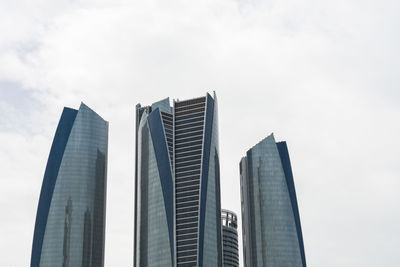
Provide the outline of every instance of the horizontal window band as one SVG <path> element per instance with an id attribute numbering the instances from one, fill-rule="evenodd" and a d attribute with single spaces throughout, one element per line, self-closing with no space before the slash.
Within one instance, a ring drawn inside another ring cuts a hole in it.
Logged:
<path id="1" fill-rule="evenodd" d="M 178 187 L 175 192 L 178 194 L 180 193 L 193 191 L 198 190 L 200 189 L 200 185 L 191 185 L 193 186 Z"/>
<path id="2" fill-rule="evenodd" d="M 197 248 L 193 248 L 195 249 L 192 249 L 188 250 L 190 249 L 183 251 L 177 251 L 178 258 L 179 257 L 194 256 L 198 255 L 197 254 Z"/>
<path id="3" fill-rule="evenodd" d="M 196 239 L 198 238 L 198 234 L 197 232 L 195 233 L 183 235 L 178 235 L 176 236 L 177 242 L 181 242 L 189 240 Z"/>
<path id="4" fill-rule="evenodd" d="M 189 138 L 196 137 L 198 138 L 203 137 L 203 130 L 197 130 L 195 131 L 187 131 L 186 133 L 176 136 L 175 137 L 176 142 L 178 142 L 178 143 L 182 141 L 183 142 Z"/>
<path id="5" fill-rule="evenodd" d="M 179 228 L 177 227 L 181 227 L 185 228 L 184 227 L 195 226 L 197 227 L 198 225 L 198 221 L 196 220 L 197 221 L 193 221 L 182 223 L 176 223 L 176 227 Z"/>
<path id="6" fill-rule="evenodd" d="M 182 160 L 184 160 L 186 157 L 197 156 L 201 157 L 202 153 L 202 151 L 201 146 L 199 149 L 195 150 L 191 150 L 187 152 L 175 153 L 175 158 L 177 161 Z"/>
<path id="7" fill-rule="evenodd" d="M 187 113 L 177 112 L 179 113 L 175 112 L 174 115 L 175 121 L 177 121 L 185 119 L 196 116 L 203 115 L 203 117 L 206 113 L 204 108 L 197 108 L 196 110 L 192 110 L 192 112 Z"/>
<path id="8" fill-rule="evenodd" d="M 194 256 L 198 256 L 197 255 L 198 246 L 197 243 L 193 243 L 184 247 L 180 246 L 181 247 L 176 247 L 176 250 L 178 257 L 186 257 L 190 255 Z"/>
<path id="9" fill-rule="evenodd" d="M 178 245 L 182 245 L 196 243 L 198 242 L 198 240 L 197 236 L 192 238 L 187 236 L 181 236 L 180 236 L 178 241 L 177 239 L 177 243 Z"/>
<path id="10" fill-rule="evenodd" d="M 194 108 L 203 107 L 205 106 L 205 102 L 206 101 L 202 102 L 186 105 L 181 105 L 175 106 L 174 110 L 176 111 L 184 109 L 188 107 L 196 107 Z"/>
<path id="11" fill-rule="evenodd" d="M 196 232 L 198 231 L 198 227 L 197 226 L 195 227 L 190 227 L 177 229 L 176 231 L 179 235 L 179 233 L 184 234 L 189 233 Z"/>
<path id="12" fill-rule="evenodd" d="M 183 188 L 176 189 L 176 191 L 175 191 L 177 195 L 181 194 L 182 193 L 186 193 L 190 192 L 197 191 L 200 189 L 200 186 L 196 185 L 198 186 L 194 185 L 196 186 L 183 187 Z"/>
<path id="13" fill-rule="evenodd" d="M 201 164 L 201 159 L 196 159 L 194 160 L 189 160 L 177 163 L 176 164 L 175 166 L 177 170 L 183 168 L 181 167 L 195 166 L 199 166 L 200 168 Z"/>
<path id="14" fill-rule="evenodd" d="M 182 214 L 186 212 L 198 212 L 200 207 L 198 206 L 194 206 L 192 207 L 188 207 L 182 208 L 178 210 L 176 210 L 177 215 L 178 214 Z"/>
<path id="15" fill-rule="evenodd" d="M 204 96 L 200 96 L 202 97 L 199 97 L 192 99 L 182 101 L 178 101 L 174 103 L 174 108 L 183 106 L 195 104 L 202 103 L 206 101 L 206 97 Z"/>
<path id="16" fill-rule="evenodd" d="M 205 111 L 197 111 L 199 112 L 195 112 L 188 114 L 175 114 L 175 122 L 178 122 L 185 119 L 192 118 L 198 116 L 202 116 L 200 115 L 204 116 L 205 115 Z"/>
<path id="17" fill-rule="evenodd" d="M 187 158 L 184 160 L 182 160 L 178 162 L 176 162 L 176 166 L 174 166 L 178 169 L 182 167 L 197 165 L 200 165 L 201 163 L 201 158 L 200 156 L 200 160 L 198 155 L 194 156 L 197 158 L 193 159 Z"/>
<path id="18" fill-rule="evenodd" d="M 197 255 L 197 245 L 190 245 L 192 246 L 183 247 L 179 247 L 181 248 L 177 249 L 177 255 L 179 256 L 196 255 Z"/>
<path id="19" fill-rule="evenodd" d="M 199 180 L 194 182 L 188 183 L 187 183 L 176 185 L 176 191 L 179 187 L 180 191 L 181 189 L 184 190 L 186 189 L 184 188 L 194 187 L 198 187 L 198 189 L 200 185 L 200 181 Z"/>
<path id="20" fill-rule="evenodd" d="M 184 180 L 193 179 L 197 178 L 200 179 L 200 174 L 190 174 L 186 175 L 182 174 L 183 175 L 176 175 L 175 177 L 176 182 L 179 182 Z"/>
<path id="21" fill-rule="evenodd" d="M 204 124 L 204 116 L 199 116 L 195 117 L 189 118 L 185 120 L 180 120 L 176 121 L 174 125 L 175 129 L 180 128 L 186 128 L 189 126 L 187 125 L 198 124 Z"/>
<path id="22" fill-rule="evenodd" d="M 186 196 L 198 195 L 200 190 L 198 189 L 193 189 L 195 190 L 190 190 L 182 192 L 176 192 L 176 194 L 177 198 L 181 197 Z"/>
<path id="23" fill-rule="evenodd" d="M 200 109 L 204 110 L 205 108 L 205 103 L 201 103 L 203 104 L 189 105 L 180 107 L 176 107 L 174 110 L 174 114 L 180 114 L 184 113 L 188 111 L 190 112 L 191 111 Z"/>
<path id="24" fill-rule="evenodd" d="M 175 144 L 175 148 L 176 150 L 180 150 L 182 148 L 191 147 L 200 145 L 200 147 L 203 143 L 203 140 L 202 139 L 198 139 L 198 140 L 191 141 L 183 143 L 177 144 L 176 142 Z"/>
<path id="25" fill-rule="evenodd" d="M 181 247 L 191 245 L 196 245 L 196 247 L 198 242 L 197 238 L 193 239 L 190 239 L 184 240 L 177 242 L 177 247 Z"/>
<path id="26" fill-rule="evenodd" d="M 175 121 L 175 127 L 178 126 L 179 126 L 189 123 L 196 122 L 200 122 L 200 121 L 204 122 L 204 115 L 202 114 L 198 116 L 194 116 L 186 119 L 181 119 L 177 121 Z"/>
<path id="27" fill-rule="evenodd" d="M 179 234 L 180 233 L 184 234 L 189 233 L 194 233 L 196 232 L 197 234 L 198 229 L 197 225 L 196 227 L 190 227 L 182 228 L 178 229 L 177 227 L 176 232 Z"/>
<path id="28" fill-rule="evenodd" d="M 179 224 L 191 223 L 195 223 L 198 222 L 198 216 L 193 216 L 189 218 L 177 219 L 176 218 L 176 222 L 177 226 Z"/>
<path id="29" fill-rule="evenodd" d="M 201 160 L 195 160 L 197 161 L 192 161 L 182 162 L 175 165 L 176 173 L 181 173 L 190 170 L 201 170 Z M 189 169 L 186 168 L 190 167 L 189 168 Z"/>
<path id="30" fill-rule="evenodd" d="M 185 124 L 175 125 L 175 131 L 179 131 L 188 129 L 200 126 L 202 126 L 203 128 L 204 124 L 204 120 L 201 121 L 189 122 Z"/>
<path id="31" fill-rule="evenodd" d="M 176 111 L 175 113 L 175 117 L 185 115 L 192 114 L 196 113 L 201 112 L 205 113 L 205 107 L 200 107 L 196 108 L 190 109 L 180 111 Z"/>
<path id="32" fill-rule="evenodd" d="M 184 235 L 177 235 L 176 237 L 178 241 L 189 239 L 197 238 L 197 231 L 196 233 L 192 233 Z"/>
<path id="33" fill-rule="evenodd" d="M 198 209 L 194 211 L 177 212 L 179 211 L 176 212 L 176 220 L 180 222 L 183 219 L 187 219 L 191 218 L 194 220 L 190 221 L 193 223 L 198 222 L 197 218 L 199 211 L 199 209 Z"/>
<path id="34" fill-rule="evenodd" d="M 192 184 L 181 186 L 183 185 L 176 186 L 176 191 L 174 192 L 181 192 L 189 190 L 200 189 L 200 184 L 198 183 L 196 184 Z"/>
<path id="35" fill-rule="evenodd" d="M 181 138 L 180 134 L 193 132 L 196 131 L 203 131 L 204 127 L 204 124 L 200 124 L 196 125 L 184 127 L 181 127 L 175 128 L 175 134 L 176 134 Z"/>
<path id="36" fill-rule="evenodd" d="M 175 171 L 175 173 L 176 177 L 180 177 L 190 175 L 200 175 L 200 169 L 196 170 L 190 171 Z"/>
<path id="37" fill-rule="evenodd" d="M 179 229 L 177 228 L 181 229 L 189 227 L 198 227 L 198 221 L 196 220 L 197 221 L 193 221 L 182 223 L 176 223 L 176 228 Z"/>
<path id="38" fill-rule="evenodd" d="M 175 185 L 177 186 L 181 186 L 192 185 L 200 184 L 200 176 L 196 176 L 194 177 L 188 176 L 190 177 L 175 179 Z"/>
<path id="39" fill-rule="evenodd" d="M 176 248 L 178 249 L 176 249 L 178 253 L 181 252 L 195 250 L 199 249 L 198 248 L 197 242 L 193 243 L 192 243 L 182 246 L 178 246 L 177 244 Z"/>
<path id="40" fill-rule="evenodd" d="M 177 160 L 176 158 L 176 163 L 179 163 L 188 161 L 197 160 L 201 160 L 201 154 L 196 154 L 198 155 L 194 155 L 185 157 L 179 157 Z"/>
<path id="41" fill-rule="evenodd" d="M 201 113 L 187 115 L 183 116 L 180 116 L 176 117 L 176 119 L 174 123 L 176 125 L 186 124 L 186 123 L 194 121 L 204 121 L 205 117 L 205 113 L 203 112 L 199 112 Z"/>
<path id="42" fill-rule="evenodd" d="M 177 208 L 177 209 L 180 213 L 183 212 L 183 209 L 196 209 L 196 211 L 199 207 L 198 203 L 197 205 L 186 206 Z"/>
<path id="43" fill-rule="evenodd" d="M 189 229 L 196 228 L 196 229 L 199 228 L 198 225 L 197 221 L 196 223 L 191 223 L 178 225 L 176 226 L 176 230 L 181 230 L 191 228 Z"/>
<path id="44" fill-rule="evenodd" d="M 195 151 L 191 152 L 185 152 L 187 153 L 183 156 L 177 156 L 175 153 L 175 159 L 178 163 L 188 161 L 186 160 L 196 159 L 200 159 L 202 158 L 201 151 Z"/>
<path id="45" fill-rule="evenodd" d="M 194 184 L 192 185 L 199 184 L 200 182 L 200 176 L 196 175 L 198 176 L 193 176 L 178 178 L 180 179 L 175 179 L 175 185 L 178 186 L 184 186 Z"/>
<path id="46" fill-rule="evenodd" d="M 175 133 L 175 138 L 176 140 L 180 140 L 180 139 L 194 136 L 199 135 L 203 135 L 203 128 L 199 130 L 192 130 L 188 131 L 178 134 Z"/>
<path id="47" fill-rule="evenodd" d="M 196 150 L 200 150 L 202 147 L 202 145 L 197 145 L 195 146 L 188 147 L 182 148 L 178 148 L 174 151 L 176 151 L 176 153 L 183 152 L 187 152 Z"/>
<path id="48" fill-rule="evenodd" d="M 202 126 L 196 126 L 198 127 L 184 128 L 186 129 L 175 130 L 175 134 L 176 136 L 180 134 L 184 134 L 186 133 L 198 131 L 203 130 L 204 127 Z"/>
<path id="49" fill-rule="evenodd" d="M 176 217 L 177 219 L 186 218 L 193 217 L 198 215 L 198 214 L 197 210 L 196 212 L 188 212 L 180 214 L 181 213 L 176 213 Z"/>
<path id="50" fill-rule="evenodd" d="M 178 215 L 182 215 L 188 213 L 194 213 L 192 212 L 196 213 L 195 215 L 197 216 L 197 213 L 199 209 L 199 206 L 195 206 L 193 207 L 189 207 L 178 209 L 176 210 L 176 214 Z"/>
<path id="51" fill-rule="evenodd" d="M 196 196 L 190 196 L 178 197 L 180 198 L 176 197 L 176 203 L 186 202 L 188 201 L 195 200 L 199 200 L 199 195 L 194 195 Z"/>
<path id="52" fill-rule="evenodd" d="M 177 259 L 177 263 L 179 267 L 179 264 L 186 262 L 189 262 L 197 260 L 197 256 L 192 256 L 194 257 L 178 257 Z M 186 265 L 186 264 L 184 265 L 180 265 L 183 267 L 190 267 Z"/>
<path id="53" fill-rule="evenodd" d="M 187 202 L 189 200 L 199 200 L 200 196 L 199 194 L 195 195 L 192 195 L 176 197 L 176 203 Z"/>
<path id="54" fill-rule="evenodd" d="M 179 204 L 181 202 L 187 202 L 188 200 L 192 201 L 190 200 L 200 200 L 200 196 L 189 196 L 191 197 L 187 197 L 177 198 L 176 197 L 175 202 Z M 196 213 L 195 217 L 197 215 Z"/>
<path id="55" fill-rule="evenodd" d="M 190 214 L 187 216 L 184 215 L 186 214 L 182 214 L 180 218 L 179 219 L 176 215 L 176 224 L 189 223 L 189 222 L 193 223 L 198 222 L 198 212 L 197 214 L 193 213 L 195 214 Z"/>
<path id="56" fill-rule="evenodd" d="M 180 167 L 175 166 L 175 173 L 180 173 L 188 171 L 193 171 L 202 169 L 201 168 L 201 167 L 200 163 L 196 163 L 198 164 L 183 166 L 178 166 Z"/>
<path id="57" fill-rule="evenodd" d="M 183 145 L 191 142 L 195 142 L 202 141 L 203 139 L 203 135 L 196 135 L 196 136 L 184 138 L 185 139 L 180 139 L 175 141 L 176 146 L 179 145 Z"/>
<path id="58" fill-rule="evenodd" d="M 190 248 L 183 250 L 177 250 L 177 256 L 179 257 L 196 256 L 197 256 L 197 246 L 193 248 L 188 249 Z"/>

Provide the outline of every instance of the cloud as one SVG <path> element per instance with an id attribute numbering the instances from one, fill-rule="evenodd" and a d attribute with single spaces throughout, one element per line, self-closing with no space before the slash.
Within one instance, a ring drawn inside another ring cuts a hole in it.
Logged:
<path id="1" fill-rule="evenodd" d="M 183 99 L 201 95 L 216 89 L 219 102 L 219 120 L 223 206 L 240 214 L 238 163 L 244 152 L 272 131 L 278 140 L 288 141 L 296 184 L 307 257 L 309 266 L 397 266 L 400 261 L 393 250 L 400 245 L 397 239 L 400 215 L 396 206 L 400 199 L 394 189 L 399 188 L 399 119 L 399 36 L 398 3 L 394 1 L 319 1 L 261 0 L 177 1 L 165 3 L 161 1 L 69 1 L 53 2 L 42 0 L 34 3 L 27 1 L 7 1 L 1 4 L 0 31 L 3 37 L 0 42 L 0 107 L 3 116 L 0 120 L 0 161 L 4 167 L 2 183 L 5 192 L 0 198 L 2 210 L 17 220 L 13 225 L 8 221 L 2 224 L 0 247 L 11 252 L 0 259 L 1 266 L 22 266 L 29 262 L 36 207 L 46 160 L 58 120 L 64 105 L 77 108 L 81 100 L 110 122 L 108 184 L 106 266 L 128 266 L 132 264 L 133 227 L 134 131 L 134 107 L 136 103 L 148 104 L 168 96 Z M 19 227 L 25 231 L 14 236 L 15 245 L 9 246 L 11 235 L 5 235 Z M 11 207 L 22 211 L 17 216 Z"/>

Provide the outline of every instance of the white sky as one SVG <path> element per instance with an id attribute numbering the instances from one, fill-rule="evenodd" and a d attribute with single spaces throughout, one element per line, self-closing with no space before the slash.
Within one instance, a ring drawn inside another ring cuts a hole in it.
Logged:
<path id="1" fill-rule="evenodd" d="M 81 100 L 110 122 L 109 143 L 106 248 L 106 266 L 132 266 L 133 252 L 134 107 L 137 103 L 150 104 L 166 97 L 183 99 L 201 96 L 216 89 L 219 102 L 219 122 L 223 207 L 240 213 L 239 178 L 239 161 L 248 149 L 273 131 L 277 140 L 287 140 L 297 192 L 308 266 L 400 266 L 400 195 L 398 191 L 400 187 L 400 87 L 400 36 L 399 1 L 357 0 L 318 1 L 272 0 L 133 1 L 115 0 L 3 0 L 0 4 L 0 187 L 0 266 L 29 266 L 35 218 L 42 180 L 51 144 L 63 106 L 78 108 Z"/>

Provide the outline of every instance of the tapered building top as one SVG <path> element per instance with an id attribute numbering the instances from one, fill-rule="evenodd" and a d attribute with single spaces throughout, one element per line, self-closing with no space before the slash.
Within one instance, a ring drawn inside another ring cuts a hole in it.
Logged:
<path id="1" fill-rule="evenodd" d="M 46 167 L 38 207 L 32 248 L 31 267 L 48 266 L 104 266 L 104 258 L 105 213 L 106 191 L 108 131 L 108 123 L 92 110 L 82 103 L 79 110 L 64 108 L 55 135 Z"/>
<path id="2" fill-rule="evenodd" d="M 286 142 L 276 143 L 272 134 L 249 150 L 240 163 L 240 172 L 242 208 L 244 259 L 245 267 L 255 267 L 306 266 L 304 247 L 299 214 L 293 178 Z"/>
<path id="3" fill-rule="evenodd" d="M 135 221 L 134 266 L 222 266 L 222 260 L 220 214 L 220 193 L 217 112 L 217 102 L 215 97 L 208 94 L 206 96 L 182 101 L 175 100 L 171 106 L 168 98 L 154 103 L 150 106 L 137 105 L 136 112 L 136 160 L 135 183 Z"/>

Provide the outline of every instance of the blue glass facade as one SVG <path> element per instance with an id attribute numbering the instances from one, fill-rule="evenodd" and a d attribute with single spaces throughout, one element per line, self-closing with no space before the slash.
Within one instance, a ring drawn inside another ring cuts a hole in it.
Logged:
<path id="1" fill-rule="evenodd" d="M 154 127 L 151 116 L 156 116 L 146 111 L 142 114 L 138 129 L 138 154 L 137 158 L 138 162 L 136 197 L 136 214 L 135 253 L 135 257 L 134 266 L 173 266 L 174 259 L 173 240 L 173 216 L 167 212 L 172 213 L 172 203 L 169 203 L 168 198 L 172 201 L 173 197 L 172 186 L 168 186 L 168 184 L 172 185 L 172 177 L 168 161 L 160 168 L 160 158 L 166 155 L 155 150 L 155 144 L 163 141 L 156 138 L 160 137 L 158 129 Z M 165 147 L 158 148 L 160 150 L 167 149 L 164 141 Z M 157 108 L 154 114 L 160 113 Z"/>
<path id="2" fill-rule="evenodd" d="M 169 99 L 165 99 L 146 107 L 137 106 L 136 127 L 137 131 L 136 138 L 135 219 L 134 266 L 222 266 L 220 211 L 220 191 L 218 146 L 217 109 L 216 98 L 208 96 L 184 101 L 175 101 L 172 108 L 169 103 Z M 148 187 L 151 182 L 155 184 L 151 187 L 156 193 L 152 196 Z M 156 220 L 158 224 L 151 225 L 151 220 Z M 155 162 L 151 166 L 148 162 Z M 152 241 L 156 247 L 151 246 Z"/>
<path id="3" fill-rule="evenodd" d="M 207 112 L 205 125 L 206 129 L 206 133 L 204 139 L 203 166 L 202 179 L 201 202 L 200 206 L 199 257 L 199 266 L 222 266 L 221 225 L 220 182 L 219 159 L 218 133 L 217 101 L 212 99 L 209 94 L 207 97 Z"/>
<path id="4" fill-rule="evenodd" d="M 88 107 L 82 103 L 79 110 L 64 108 L 52 145 L 42 185 L 37 214 L 33 241 L 31 263 L 31 267 L 48 266 L 104 266 L 105 207 L 106 195 L 107 152 L 108 138 L 108 123 Z"/>
<path id="5" fill-rule="evenodd" d="M 285 266 L 306 266 L 304 248 L 295 190 L 287 147 L 285 142 L 276 143 L 273 135 L 270 135 L 248 151 L 245 157 L 241 160 L 240 167 L 243 228 L 244 261 L 246 267 Z"/>

